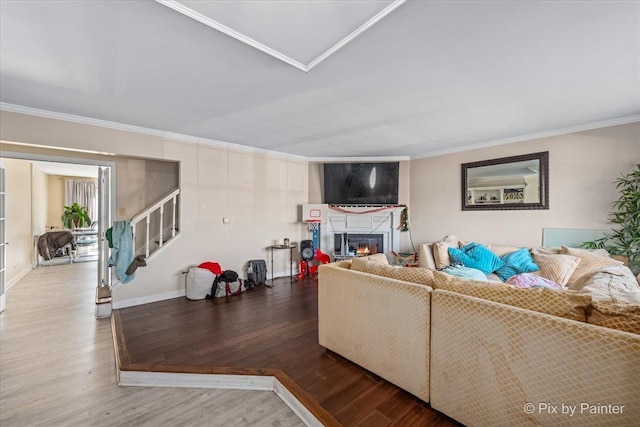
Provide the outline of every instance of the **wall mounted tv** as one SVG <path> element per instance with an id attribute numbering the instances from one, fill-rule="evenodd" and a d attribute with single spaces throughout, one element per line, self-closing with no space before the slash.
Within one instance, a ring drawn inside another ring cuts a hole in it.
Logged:
<path id="1" fill-rule="evenodd" d="M 386 162 L 382 163 L 324 163 L 324 203 L 335 205 L 389 205 L 398 204 L 399 180 L 399 162 Z"/>

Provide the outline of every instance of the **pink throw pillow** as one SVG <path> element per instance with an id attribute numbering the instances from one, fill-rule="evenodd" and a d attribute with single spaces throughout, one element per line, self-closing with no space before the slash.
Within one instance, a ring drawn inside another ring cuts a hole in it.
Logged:
<path id="1" fill-rule="evenodd" d="M 554 282 L 541 276 L 537 275 L 533 273 L 524 273 L 513 276 L 506 281 L 506 283 L 521 288 L 545 288 L 557 290 L 561 290 L 563 288 L 561 286 Z"/>

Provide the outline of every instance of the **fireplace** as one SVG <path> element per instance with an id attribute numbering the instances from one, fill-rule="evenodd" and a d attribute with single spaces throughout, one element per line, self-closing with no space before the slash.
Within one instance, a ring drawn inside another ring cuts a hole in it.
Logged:
<path id="1" fill-rule="evenodd" d="M 334 236 L 334 248 L 336 253 L 340 253 L 344 255 L 361 256 L 365 256 L 380 253 L 384 253 L 384 238 L 383 234 L 366 234 L 344 233 L 336 233 Z"/>

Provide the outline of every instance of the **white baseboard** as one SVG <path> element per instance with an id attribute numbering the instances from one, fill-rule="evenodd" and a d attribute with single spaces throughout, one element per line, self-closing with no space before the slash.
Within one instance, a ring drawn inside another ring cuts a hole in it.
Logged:
<path id="1" fill-rule="evenodd" d="M 160 294 L 156 294 L 142 297 L 135 298 L 119 301 L 112 301 L 112 309 L 118 309 L 150 303 L 174 298 L 183 297 L 185 296 L 185 288 L 180 290 Z"/>
<path id="2" fill-rule="evenodd" d="M 120 371 L 120 376 L 119 385 L 126 386 L 173 387 L 202 388 L 233 389 L 267 391 L 273 391 L 275 378 L 271 376 L 237 375 L 200 374 L 180 373 L 154 372 L 130 371 Z"/>
<path id="3" fill-rule="evenodd" d="M 278 397 L 295 413 L 306 426 L 313 427 L 323 427 L 323 424 L 285 387 L 278 380 L 274 378 L 274 388 L 273 390 Z"/>
<path id="4" fill-rule="evenodd" d="M 14 285 L 27 275 L 28 273 L 32 271 L 33 267 L 30 265 L 27 267 L 16 276 L 5 284 L 5 293 Z"/>

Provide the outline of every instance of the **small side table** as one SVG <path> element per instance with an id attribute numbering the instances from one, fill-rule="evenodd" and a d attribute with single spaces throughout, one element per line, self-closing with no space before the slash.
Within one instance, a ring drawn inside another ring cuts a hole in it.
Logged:
<path id="1" fill-rule="evenodd" d="M 291 244 L 289 245 L 273 245 L 269 248 L 271 248 L 271 268 L 272 276 L 271 281 L 273 285 L 274 277 L 274 268 L 273 270 L 274 262 L 274 250 L 280 250 L 289 249 L 289 253 L 290 257 L 289 256 L 290 274 L 290 283 L 293 283 L 292 257 L 293 249 L 297 247 L 297 244 Z"/>

